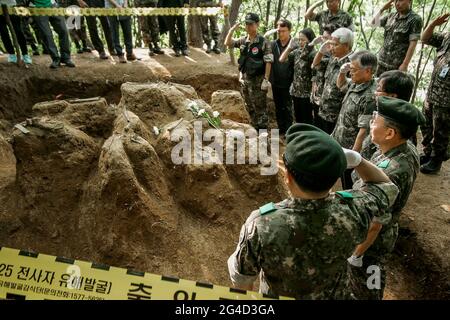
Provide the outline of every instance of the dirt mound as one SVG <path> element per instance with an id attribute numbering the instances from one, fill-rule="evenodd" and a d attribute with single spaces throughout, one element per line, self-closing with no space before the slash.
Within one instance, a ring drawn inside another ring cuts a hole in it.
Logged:
<path id="1" fill-rule="evenodd" d="M 239 91 L 225 90 L 220 90 L 212 93 L 211 105 L 214 109 L 220 112 L 225 118 L 244 123 L 250 123 L 250 117 L 246 109 L 244 100 L 241 95 Z"/>
<path id="2" fill-rule="evenodd" d="M 241 224 L 250 212 L 269 199 L 277 201 L 286 195 L 278 183 L 278 176 L 261 176 L 259 162 L 252 165 L 196 164 L 174 164 L 172 157 L 174 147 L 180 142 L 172 137 L 175 130 L 184 130 L 190 139 L 203 138 L 194 129 L 194 116 L 186 107 L 193 101 L 210 113 L 214 109 L 201 99 L 191 86 L 158 82 L 154 83 L 126 83 L 121 86 L 122 98 L 118 106 L 108 105 L 105 100 L 55 101 L 36 104 L 33 108 L 33 117 L 22 123 L 29 133 L 14 129 L 12 137 L 12 146 L 17 163 L 16 181 L 8 187 L 15 199 L 8 202 L 8 213 L 0 213 L 0 228 L 13 225 L 0 234 L 0 242 L 4 245 L 105 263 L 163 274 L 227 284 L 226 260 L 236 244 L 229 238 L 238 234 Z M 223 129 L 251 130 L 249 125 L 223 119 Z M 202 153 L 211 157 L 217 157 L 206 141 Z M 198 122 L 203 130 L 210 128 L 205 119 Z M 153 127 L 158 127 L 161 133 L 155 134 Z"/>

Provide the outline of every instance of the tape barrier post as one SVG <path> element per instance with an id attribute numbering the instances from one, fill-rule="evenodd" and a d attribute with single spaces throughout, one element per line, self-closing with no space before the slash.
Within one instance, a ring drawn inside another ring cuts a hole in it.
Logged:
<path id="1" fill-rule="evenodd" d="M 130 270 L 65 258 L 0 247 L 0 299 L 51 300 L 134 300 L 138 299 L 147 300 L 246 300 L 293 299 L 285 297 L 271 297 L 254 292 L 220 286 Z"/>
<path id="2" fill-rule="evenodd" d="M 223 9 L 219 7 L 184 8 L 80 8 L 77 10 L 73 10 L 73 8 L 39 8 L 17 7 L 12 7 L 10 10 L 10 14 L 24 16 L 74 16 L 72 15 L 81 16 L 118 16 L 116 15 L 125 16 L 149 16 L 154 15 L 158 16 L 179 15 L 195 15 L 212 16 L 217 15 L 223 12 Z"/>

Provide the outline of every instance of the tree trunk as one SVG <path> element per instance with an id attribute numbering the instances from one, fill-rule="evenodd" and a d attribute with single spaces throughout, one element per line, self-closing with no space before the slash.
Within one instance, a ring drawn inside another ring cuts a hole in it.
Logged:
<path id="1" fill-rule="evenodd" d="M 269 1 L 271 0 L 267 1 L 266 5 L 266 9 L 265 24 L 268 29 L 269 27 L 269 23 L 270 13 L 271 5 L 271 1 Z"/>
<path id="2" fill-rule="evenodd" d="M 311 5 L 310 0 L 306 0 L 306 3 L 305 14 L 308 9 L 309 9 L 310 5 Z M 305 19 L 304 24 L 304 28 L 307 28 L 309 24 L 309 20 L 307 19 Z M 298 23 L 300 23 L 300 13 L 301 11 L 299 6 L 298 13 Z"/>
<path id="3" fill-rule="evenodd" d="M 414 104 L 417 94 L 418 86 L 421 80 L 419 76 L 420 74 L 421 66 L 423 58 L 424 50 L 424 45 L 423 43 L 421 44 L 420 55 L 415 74 L 416 79 L 415 80 L 415 84 L 413 94 L 411 99 L 411 103 Z M 429 12 L 426 22 L 426 27 L 429 23 L 432 15 L 437 1 L 438 0 L 434 0 Z M 424 2 L 424 9 L 426 4 Z"/>
<path id="4" fill-rule="evenodd" d="M 243 0 L 232 0 L 231 7 L 230 5 L 229 12 L 229 24 L 224 24 L 221 34 L 219 38 L 220 47 L 222 51 L 225 51 L 226 49 L 224 45 L 224 42 L 229 30 L 236 22 L 238 18 L 239 14 L 239 10 Z"/>
<path id="5" fill-rule="evenodd" d="M 9 27 L 13 42 L 17 58 L 17 64 L 20 66 L 24 65 L 21 54 L 20 46 L 19 45 L 15 31 L 11 22 L 8 10 L 8 8 L 6 5 L 2 4 L 1 6 L 3 14 L 5 18 L 8 27 Z"/>
<path id="6" fill-rule="evenodd" d="M 187 30 L 188 41 L 189 45 L 195 47 L 199 48 L 203 47 L 203 41 L 200 22 L 200 16 L 195 15 L 197 16 L 188 16 L 187 22 L 188 26 Z M 190 0 L 190 6 L 195 8 L 196 4 L 196 0 Z"/>

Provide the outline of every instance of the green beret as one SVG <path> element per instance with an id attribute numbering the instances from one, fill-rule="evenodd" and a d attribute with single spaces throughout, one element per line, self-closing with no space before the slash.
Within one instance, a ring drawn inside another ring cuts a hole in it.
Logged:
<path id="1" fill-rule="evenodd" d="M 284 159 L 286 165 L 289 171 L 296 177 L 305 175 L 311 178 L 317 178 L 319 182 L 322 181 L 325 183 L 335 182 L 343 173 L 347 166 L 346 158 L 341 146 L 329 135 L 320 129 L 314 126 L 306 124 L 295 124 L 287 130 L 286 137 L 286 141 L 287 145 L 285 150 Z"/>
<path id="2" fill-rule="evenodd" d="M 425 118 L 420 110 L 410 103 L 400 99 L 389 97 L 383 96 L 379 96 L 377 101 L 378 109 L 378 114 L 384 118 L 392 121 L 396 123 L 410 127 L 414 127 L 425 124 Z"/>

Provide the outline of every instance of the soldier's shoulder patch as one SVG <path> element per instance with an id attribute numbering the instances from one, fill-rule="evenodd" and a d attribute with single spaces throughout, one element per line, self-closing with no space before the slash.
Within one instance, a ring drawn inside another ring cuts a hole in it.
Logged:
<path id="1" fill-rule="evenodd" d="M 277 208 L 273 202 L 270 202 L 259 208 L 260 215 L 264 215 L 274 211 L 278 209 Z"/>
<path id="2" fill-rule="evenodd" d="M 384 160 L 377 165 L 379 168 L 384 169 L 388 168 L 391 161 L 390 159 L 386 159 Z"/>

